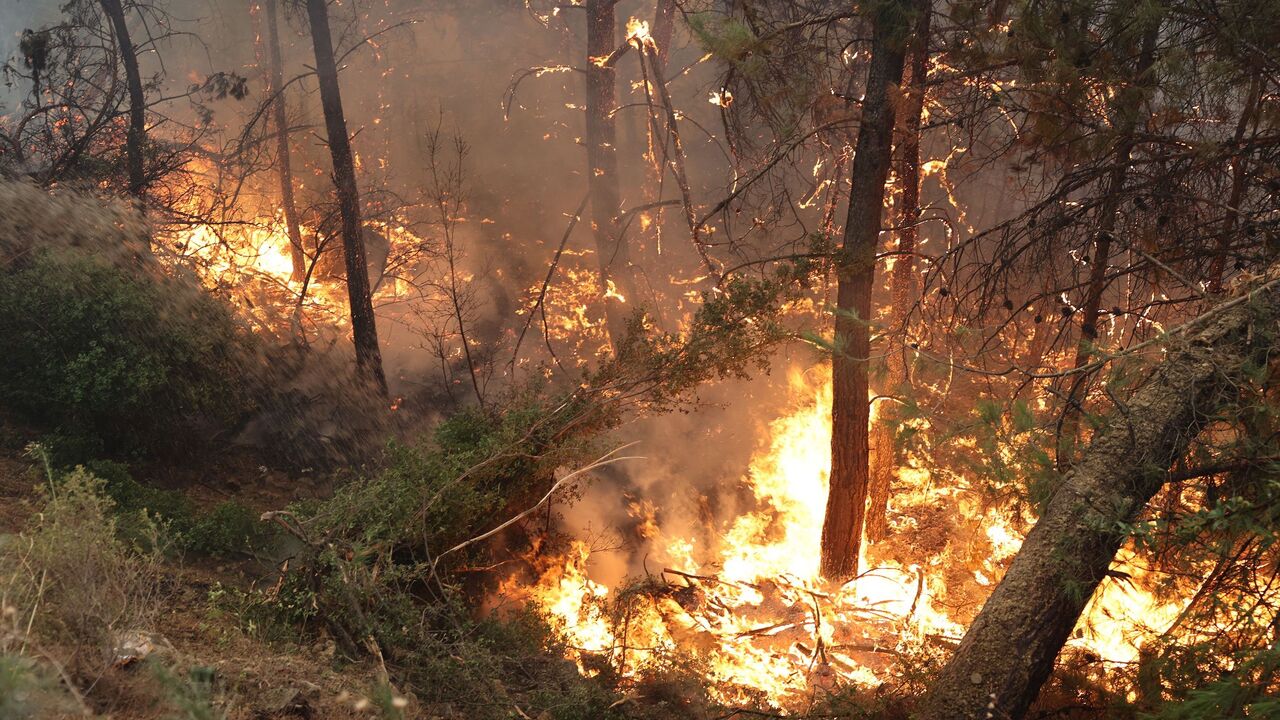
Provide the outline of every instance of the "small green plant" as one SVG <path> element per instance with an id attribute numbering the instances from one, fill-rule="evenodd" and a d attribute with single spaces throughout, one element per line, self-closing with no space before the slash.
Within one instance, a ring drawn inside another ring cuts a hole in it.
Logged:
<path id="1" fill-rule="evenodd" d="M 225 720 L 226 714 L 214 706 L 213 699 L 216 670 L 208 667 L 193 667 L 184 676 L 162 663 L 149 661 L 151 672 L 160 685 L 165 702 L 176 711 L 173 720 Z"/>

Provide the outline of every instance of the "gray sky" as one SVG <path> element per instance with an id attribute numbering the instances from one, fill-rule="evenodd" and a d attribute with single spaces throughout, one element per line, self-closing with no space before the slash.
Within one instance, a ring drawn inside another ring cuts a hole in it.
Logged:
<path id="1" fill-rule="evenodd" d="M 54 23 L 58 20 L 60 14 L 59 10 L 62 0 L 0 0 L 0 62 L 8 61 L 18 52 L 19 42 L 23 30 L 27 28 L 35 28 Z M 12 108 L 9 89 L 0 84 L 0 107 Z"/>

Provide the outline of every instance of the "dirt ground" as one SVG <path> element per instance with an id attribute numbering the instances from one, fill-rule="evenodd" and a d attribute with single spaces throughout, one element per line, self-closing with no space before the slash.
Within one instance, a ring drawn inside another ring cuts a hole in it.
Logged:
<path id="1" fill-rule="evenodd" d="M 172 558 L 161 566 L 162 606 L 154 627 L 143 629 L 154 642 L 154 653 L 177 678 L 199 677 L 203 687 L 211 688 L 212 706 L 229 720 L 266 720 L 277 717 L 328 720 L 377 716 L 377 709 L 367 696 L 376 685 L 377 671 L 370 665 L 345 662 L 335 654 L 333 642 L 268 641 L 217 601 L 224 588 L 246 589 L 269 580 L 269 566 L 257 560 L 229 561 L 204 558 Z M 158 677 L 145 663 L 112 669 L 81 692 L 96 717 L 136 720 L 205 716 L 176 714 Z M 30 437 L 0 420 L 0 535 L 20 534 L 36 510 L 41 471 L 22 451 Z M 323 489 L 309 486 L 306 478 L 292 479 L 239 463 L 233 470 L 244 474 L 231 485 L 244 489 L 234 497 L 256 509 L 282 507 L 299 494 L 321 493 Z M 227 495 L 198 483 L 188 486 L 188 497 L 204 508 L 227 499 Z M 406 718 L 420 717 L 411 704 L 403 711 Z M 82 717 L 53 713 L 46 717 Z"/>

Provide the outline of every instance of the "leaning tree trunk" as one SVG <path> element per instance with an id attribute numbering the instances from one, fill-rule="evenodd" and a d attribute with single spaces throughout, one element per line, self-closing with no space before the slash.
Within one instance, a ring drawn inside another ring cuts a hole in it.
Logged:
<path id="1" fill-rule="evenodd" d="M 919 0 L 890 0 L 879 9 L 874 21 L 872 50 L 852 171 L 852 185 L 841 247 L 837 260 L 838 290 L 833 365 L 832 460 L 829 491 L 821 541 L 821 569 L 825 578 L 845 579 L 857 574 L 869 481 L 869 420 L 868 373 L 872 305 L 871 301 L 886 182 L 890 166 L 895 107 L 889 89 L 901 82 L 911 13 L 919 7 Z"/>
<path id="2" fill-rule="evenodd" d="M 920 720 L 1023 717 L 1049 675 L 1056 657 L 1128 535 L 1118 528 L 1133 521 L 1166 481 L 1169 467 L 1185 452 L 1190 442 L 1218 411 L 1238 396 L 1237 386 L 1277 348 L 1276 327 L 1280 312 L 1280 269 L 1272 268 L 1264 284 L 1204 315 L 1198 327 L 1176 336 L 1150 380 L 1120 408 L 1064 478 L 1001 581 L 969 629 L 956 652 L 926 694 L 916 716 Z"/>
<path id="3" fill-rule="evenodd" d="M 118 55 L 125 74 L 128 97 L 129 117 L 125 147 L 128 178 L 127 192 L 141 203 L 146 191 L 146 181 L 143 154 L 143 147 L 145 140 L 145 113 L 146 101 L 135 49 L 130 36 L 127 22 L 121 0 L 101 0 L 101 6 L 112 25 Z"/>
<path id="4" fill-rule="evenodd" d="M 317 74 L 341 218 L 346 278 L 357 366 L 363 376 L 385 397 L 387 389 L 380 353 L 363 237 L 360 204 L 351 147 L 344 116 L 328 17 L 326 0 L 307 0 L 306 4 L 314 47 Z"/>
<path id="5" fill-rule="evenodd" d="M 624 302 L 634 302 L 636 296 L 628 249 L 621 236 L 619 217 L 621 207 L 617 154 L 616 123 L 613 115 L 616 103 L 614 66 L 594 60 L 609 57 L 615 48 L 615 0 L 590 0 L 586 3 L 587 29 L 586 98 L 585 106 L 588 175 L 587 179 L 592 213 L 591 218 L 599 264 L 607 328 L 616 353 L 626 334 L 627 315 Z"/>
<path id="6" fill-rule="evenodd" d="M 269 57 L 269 93 L 271 98 L 277 155 L 277 164 L 281 194 L 281 202 L 291 249 L 291 279 L 295 282 L 301 281 L 306 273 L 306 263 L 294 193 L 286 106 L 284 94 L 283 66 L 278 26 L 278 13 L 277 0 L 265 0 L 264 9 L 268 33 Z"/>
<path id="7" fill-rule="evenodd" d="M 905 325 L 912 300 L 915 294 L 915 258 L 920 210 L 920 144 L 926 88 L 931 11 L 927 8 L 919 14 L 909 48 L 910 62 L 898 152 L 897 181 L 901 189 L 897 252 L 890 282 L 893 323 L 900 327 Z M 888 504 L 893 476 L 899 461 L 894 428 L 889 422 L 877 422 L 873 445 L 874 459 L 868 496 L 866 535 L 873 542 L 888 536 Z M 900 348 L 891 348 L 887 353 L 889 393 L 897 394 L 908 382 L 907 362 Z"/>

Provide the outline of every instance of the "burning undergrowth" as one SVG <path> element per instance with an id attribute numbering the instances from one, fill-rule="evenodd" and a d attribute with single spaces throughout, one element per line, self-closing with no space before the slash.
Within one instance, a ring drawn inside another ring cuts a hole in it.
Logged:
<path id="1" fill-rule="evenodd" d="M 741 482 L 722 482 L 719 488 L 622 492 L 608 478 L 597 481 L 577 503 L 566 497 L 565 524 L 578 537 L 530 552 L 534 573 L 513 575 L 494 595 L 502 602 L 529 602 L 549 619 L 582 674 L 643 686 L 679 667 L 700 677 L 711 699 L 724 705 L 805 714 L 831 707 L 852 693 L 865 699 L 903 697 L 917 692 L 935 664 L 955 649 L 968 624 L 1019 547 L 1029 519 L 993 507 L 978 493 L 935 481 L 925 457 L 909 453 L 897 470 L 890 506 L 891 537 L 867 547 L 861 574 L 844 584 L 821 579 L 816 552 L 822 525 L 829 458 L 830 386 L 822 367 L 791 373 L 788 383 L 791 400 L 778 418 L 764 425 Z M 1121 689 L 1144 644 L 1155 641 L 1181 605 L 1161 600 L 1158 574 L 1145 572 L 1136 553 L 1127 551 L 1115 567 L 1117 582 L 1104 586 L 1070 640 L 1071 653 L 1087 659 L 1067 683 L 1073 687 Z M 706 494 L 699 502 L 664 502 L 662 497 L 684 500 L 703 493 L 747 496 L 718 509 Z M 606 495 L 621 496 L 628 517 L 620 520 L 607 509 Z M 695 514 L 678 510 L 691 505 L 702 508 Z"/>
<path id="2" fill-rule="evenodd" d="M 900 677 L 902 661 L 924 662 L 933 651 L 957 640 L 963 629 L 934 603 L 939 590 L 937 575 L 920 566 L 889 563 L 870 568 L 847 585 L 820 580 L 816 553 L 825 497 L 824 452 L 829 452 L 829 433 L 823 429 L 830 402 L 829 388 L 798 372 L 789 381 L 793 403 L 788 414 L 770 423 L 742 481 L 743 507 L 716 517 L 713 511 L 691 519 L 669 511 L 652 496 L 628 502 L 633 518 L 624 532 L 628 537 L 611 548 L 573 539 L 566 553 L 540 560 L 541 574 L 533 584 L 510 580 L 498 594 L 530 600 L 551 618 L 584 674 L 604 673 L 638 681 L 681 661 L 699 669 L 713 698 L 722 704 L 804 711 L 851 686 L 867 688 Z M 603 566 L 618 564 L 621 550 L 635 557 L 635 573 Z M 923 483 L 911 489 L 920 504 L 939 501 Z"/>

